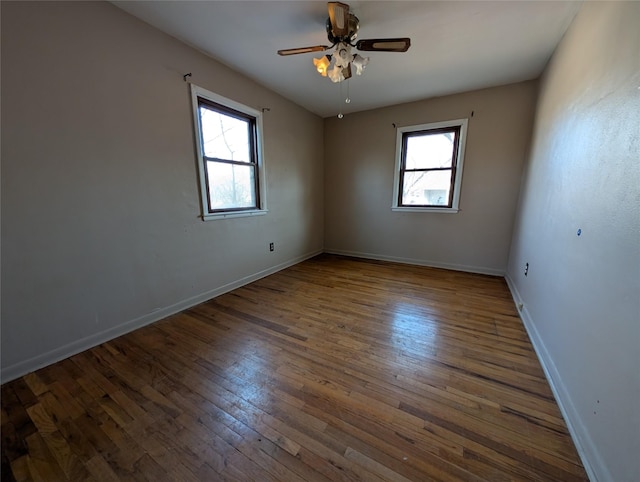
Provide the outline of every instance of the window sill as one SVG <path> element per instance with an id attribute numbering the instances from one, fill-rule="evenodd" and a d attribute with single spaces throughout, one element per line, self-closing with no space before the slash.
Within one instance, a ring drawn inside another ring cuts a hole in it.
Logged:
<path id="1" fill-rule="evenodd" d="M 453 214 L 459 212 L 459 209 L 455 208 L 450 208 L 420 207 L 391 207 L 392 211 L 401 212 L 423 212 L 442 213 Z"/>
<path id="2" fill-rule="evenodd" d="M 210 221 L 223 219 L 244 217 L 257 216 L 263 215 L 267 214 L 268 210 L 251 210 L 249 211 L 244 211 L 221 213 L 207 213 L 202 216 L 203 221 Z"/>

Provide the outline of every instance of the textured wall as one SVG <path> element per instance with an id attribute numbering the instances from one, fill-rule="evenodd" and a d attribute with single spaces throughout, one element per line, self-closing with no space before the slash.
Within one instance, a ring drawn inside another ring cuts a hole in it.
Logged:
<path id="1" fill-rule="evenodd" d="M 524 304 L 523 317 L 551 377 L 580 447 L 597 480 L 640 481 L 640 235 L 640 28 L 640 2 L 586 2 L 558 48 L 544 75 L 537 110 L 531 156 L 526 173 L 507 275 L 513 289 Z M 530 265 L 527 278 L 523 273 L 526 262 Z"/>
<path id="2" fill-rule="evenodd" d="M 348 115 L 342 119 L 332 118 L 325 120 L 325 249 L 334 252 L 496 274 L 503 274 L 506 270 L 511 235 L 522 171 L 530 140 L 536 96 L 536 82 L 527 82 L 443 97 Z M 463 118 L 469 118 L 459 214 L 402 212 L 391 211 L 394 179 L 396 130 L 392 124 L 399 126 L 415 125 Z"/>
<path id="3" fill-rule="evenodd" d="M 323 120 L 107 3 L 2 2 L 2 376 L 16 375 L 157 318 L 224 289 L 322 250 L 323 240 Z M 193 83 L 254 108 L 270 107 L 264 118 L 264 154 L 266 158 L 268 215 L 207 222 L 201 221 L 189 90 L 181 75 L 191 71 Z M 270 241 L 275 242 L 275 253 L 267 250 Z"/>

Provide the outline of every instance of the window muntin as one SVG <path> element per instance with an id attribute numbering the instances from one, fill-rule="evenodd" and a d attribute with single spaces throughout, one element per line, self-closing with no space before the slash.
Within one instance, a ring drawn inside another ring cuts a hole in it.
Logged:
<path id="1" fill-rule="evenodd" d="M 397 152 L 393 210 L 457 212 L 458 208 L 467 120 L 461 120 L 399 128 L 397 134 Z"/>
<path id="2" fill-rule="evenodd" d="M 263 193 L 263 164 L 261 156 L 261 113 L 242 105 L 192 85 L 192 95 L 200 177 L 203 219 L 214 219 L 222 217 L 261 214 L 265 213 Z"/>

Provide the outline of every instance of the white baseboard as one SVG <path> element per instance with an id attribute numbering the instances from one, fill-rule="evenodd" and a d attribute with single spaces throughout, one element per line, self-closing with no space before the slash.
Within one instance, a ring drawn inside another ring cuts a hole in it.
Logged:
<path id="1" fill-rule="evenodd" d="M 325 253 L 361 258 L 371 259 L 383 261 L 388 261 L 406 264 L 423 266 L 467 272 L 497 276 L 505 276 L 504 270 L 499 270 L 491 268 L 438 262 L 429 260 L 389 256 L 377 254 L 360 252 L 325 249 Z"/>
<path id="2" fill-rule="evenodd" d="M 606 466 L 578 413 L 557 369 L 528 311 L 527 306 L 519 293 L 513 280 L 506 274 L 505 279 L 511 292 L 514 301 L 519 310 L 520 316 L 536 353 L 567 426 L 579 456 L 591 482 L 614 480 Z"/>
<path id="3" fill-rule="evenodd" d="M 295 258 L 211 290 L 207 291 L 144 315 L 111 328 L 78 340 L 37 356 L 6 367 L 2 367 L 0 374 L 0 380 L 4 383 L 20 377 L 41 368 L 57 362 L 147 325 L 155 322 L 191 307 L 294 265 L 322 253 L 322 249 Z"/>

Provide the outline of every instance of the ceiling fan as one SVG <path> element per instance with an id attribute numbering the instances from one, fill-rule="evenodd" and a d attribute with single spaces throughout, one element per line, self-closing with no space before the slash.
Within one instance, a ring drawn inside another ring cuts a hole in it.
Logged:
<path id="1" fill-rule="evenodd" d="M 328 76 L 334 82 L 339 82 L 348 79 L 352 76 L 352 65 L 356 74 L 360 75 L 369 61 L 369 57 L 363 57 L 358 54 L 352 55 L 351 48 L 361 51 L 394 52 L 406 52 L 410 46 L 410 38 L 361 39 L 355 43 L 359 26 L 359 20 L 350 10 L 349 5 L 339 2 L 328 2 L 328 9 L 329 17 L 326 22 L 327 37 L 331 45 L 319 45 L 307 47 L 279 50 L 277 54 L 284 56 L 315 52 L 323 52 L 328 50 L 335 49 L 332 54 L 326 54 L 321 57 L 312 59 L 318 72 L 323 76 Z M 329 70 L 332 60 L 333 68 Z"/>

